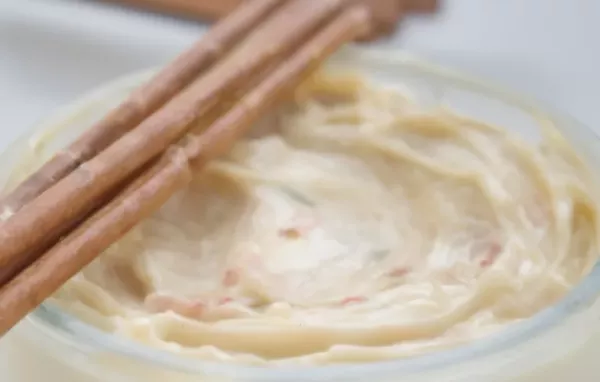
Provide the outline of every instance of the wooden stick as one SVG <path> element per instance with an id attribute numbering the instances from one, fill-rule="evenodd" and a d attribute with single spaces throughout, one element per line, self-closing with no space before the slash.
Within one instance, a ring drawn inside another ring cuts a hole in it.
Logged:
<path id="1" fill-rule="evenodd" d="M 143 165 L 163 152 L 169 145 L 182 137 L 191 123 L 197 119 L 219 100 L 219 96 L 251 79 L 253 74 L 289 53 L 321 25 L 339 12 L 344 4 L 342 0 L 317 1 L 291 0 L 283 4 L 274 15 L 264 22 L 216 66 L 205 75 L 200 77 L 147 119 L 96 156 L 83 164 L 22 208 L 0 226 L 0 284 L 5 282 L 34 260 L 45 242 L 51 237 L 60 237 L 68 224 L 91 212 L 103 197 Z"/>
<path id="2" fill-rule="evenodd" d="M 192 171 L 197 171 L 210 160 L 226 152 L 241 135 L 261 116 L 276 103 L 285 92 L 290 90 L 315 69 L 318 64 L 341 45 L 362 33 L 369 23 L 369 17 L 364 7 L 357 6 L 346 10 L 287 60 L 236 104 L 231 110 L 209 127 L 203 135 L 191 137 L 162 156 L 161 160 L 151 168 L 119 196 L 103 208 L 25 270 L 0 289 L 0 335 L 7 331 L 69 279 L 144 218 L 156 210 L 176 191 L 190 182 Z"/>
<path id="3" fill-rule="evenodd" d="M 231 12 L 238 6 L 252 0 L 151 0 L 103 0 L 107 2 L 117 3 L 139 8 L 183 17 L 209 21 L 217 20 L 227 16 Z M 397 6 L 407 12 L 430 13 L 436 11 L 439 6 L 439 0 L 385 0 L 388 2 L 395 2 Z M 365 0 L 369 2 L 375 2 L 380 0 Z"/>
<path id="4" fill-rule="evenodd" d="M 400 20 L 406 11 L 406 0 L 361 0 L 369 3 L 371 12 L 371 17 L 374 21 L 371 26 L 368 32 L 363 35 L 358 37 L 358 41 L 366 42 L 371 41 L 380 37 L 392 34 L 395 30 Z"/>
<path id="5" fill-rule="evenodd" d="M 225 16 L 237 6 L 255 0 L 221 0 L 217 1 L 211 0 L 104 0 L 110 2 L 122 4 L 183 17 L 204 20 L 217 20 Z M 399 21 L 405 13 L 432 13 L 438 10 L 439 0 L 346 0 L 350 1 L 361 1 L 371 10 L 373 21 L 372 28 L 365 35 L 356 37 L 360 41 L 371 41 L 382 36 L 389 35 L 395 31 Z"/>
<path id="6" fill-rule="evenodd" d="M 433 13 L 439 10 L 440 6 L 440 0 L 404 0 L 407 2 L 406 9 L 413 12 L 424 13 Z"/>
<path id="7" fill-rule="evenodd" d="M 252 1 L 236 0 L 105 0 L 103 1 L 154 11 L 171 15 L 210 21 L 219 19 L 226 16 L 230 13 L 238 6 L 244 3 L 248 3 Z"/>
<path id="8" fill-rule="evenodd" d="M 23 206 L 70 173 L 82 163 L 90 159 L 137 125 L 164 104 L 218 59 L 247 33 L 270 14 L 281 2 L 277 0 L 253 0 L 251 5 L 247 3 L 239 8 L 222 22 L 217 24 L 199 41 L 156 75 L 150 82 L 133 92 L 126 101 L 93 126 L 67 148 L 60 152 L 0 201 L 0 212 L 5 216 L 11 216 Z"/>

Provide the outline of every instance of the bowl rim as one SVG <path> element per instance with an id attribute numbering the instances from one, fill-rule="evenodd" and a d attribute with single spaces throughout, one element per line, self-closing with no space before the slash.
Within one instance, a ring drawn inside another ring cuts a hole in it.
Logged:
<path id="1" fill-rule="evenodd" d="M 393 374 L 398 377 L 413 376 L 420 373 L 438 371 L 493 355 L 522 344 L 545 333 L 558 326 L 562 321 L 592 304 L 600 291 L 600 262 L 598 262 L 587 276 L 561 300 L 523 321 L 511 325 L 495 333 L 470 343 L 410 358 L 355 364 L 347 364 L 320 366 L 279 366 L 275 369 L 262 366 L 250 366 L 185 358 L 169 352 L 144 346 L 129 339 L 104 332 L 63 311 L 50 302 L 45 302 L 25 319 L 38 329 L 57 340 L 69 343 L 81 351 L 95 351 L 106 352 L 163 368 L 168 371 L 229 377 L 244 377 L 252 380 L 269 381 L 295 380 L 308 381 L 326 381 L 341 378 L 347 380 Z M 365 60 L 397 65 L 430 76 L 452 82 L 462 88 L 476 92 L 529 112 L 533 115 L 550 116 L 554 119 L 566 121 L 568 125 L 577 127 L 577 133 L 588 134 L 590 139 L 598 141 L 599 137 L 595 132 L 565 113 L 526 98 L 455 70 L 446 68 L 401 50 L 348 46 L 336 55 L 332 61 Z M 118 88 L 127 88 L 138 84 L 156 70 L 149 69 L 122 76 L 101 86 L 63 107 L 41 123 L 35 124 L 1 154 L 6 156 L 11 147 L 22 145 L 50 126 L 54 126 L 73 118 L 87 105 L 104 100 Z"/>

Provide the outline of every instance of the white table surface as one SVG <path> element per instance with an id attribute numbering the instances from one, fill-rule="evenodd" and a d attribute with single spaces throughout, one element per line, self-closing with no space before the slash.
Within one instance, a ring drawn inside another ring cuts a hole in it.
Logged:
<path id="1" fill-rule="evenodd" d="M 204 26 L 171 18 L 128 11 L 87 1 L 63 0 L 0 0 L 0 146 L 5 145 L 23 130 L 59 106 L 91 88 L 115 77 L 138 69 L 164 63 L 187 46 L 203 32 Z M 600 35 L 600 0 L 445 0 L 444 10 L 439 16 L 413 18 L 405 22 L 397 36 L 383 44 L 416 52 L 442 63 L 463 69 L 556 105 L 572 114 L 590 126 L 600 125 L 600 117 L 596 112 L 597 92 L 600 87 L 600 46 L 592 37 Z"/>
<path id="2" fill-rule="evenodd" d="M 66 0 L 0 0 L 0 148 L 4 147 L 24 130 L 59 106 L 98 85 L 126 73 L 166 62 L 196 39 L 204 29 L 202 25 L 154 15 L 137 13 L 86 1 Z M 445 64 L 465 70 L 558 106 L 594 128 L 600 125 L 598 100 L 600 57 L 600 45 L 592 36 L 600 36 L 600 0 L 447 0 L 443 13 L 434 17 L 420 17 L 407 20 L 396 37 L 382 44 L 415 52 Z"/>

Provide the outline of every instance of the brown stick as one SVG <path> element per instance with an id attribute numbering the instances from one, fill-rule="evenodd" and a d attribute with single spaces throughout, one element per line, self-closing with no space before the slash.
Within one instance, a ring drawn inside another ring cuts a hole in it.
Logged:
<path id="1" fill-rule="evenodd" d="M 118 3 L 130 6 L 173 15 L 204 20 L 215 20 L 224 17 L 230 13 L 238 6 L 249 1 L 239 0 L 103 0 L 107 2 Z"/>
<path id="2" fill-rule="evenodd" d="M 70 173 L 82 163 L 90 159 L 122 136 L 163 105 L 204 70 L 212 64 L 279 5 L 280 0 L 253 0 L 251 5 L 243 5 L 222 22 L 217 24 L 198 42 L 155 76 L 151 81 L 134 92 L 127 100 L 88 130 L 70 146 L 56 155 L 3 199 L 0 203 L 0 212 L 10 215 L 16 212 L 23 206 Z"/>
<path id="3" fill-rule="evenodd" d="M 0 336 L 7 331 L 69 279 L 140 221 L 156 210 L 178 189 L 190 182 L 192 170 L 197 171 L 209 161 L 227 151 L 239 137 L 287 91 L 294 87 L 313 70 L 325 58 L 340 46 L 360 34 L 368 24 L 369 18 L 363 7 L 354 7 L 345 11 L 299 50 L 245 96 L 226 114 L 215 122 L 203 135 L 192 137 L 180 146 L 163 155 L 160 161 L 150 169 L 120 195 L 21 273 L 0 289 Z"/>
<path id="4" fill-rule="evenodd" d="M 413 12 L 426 13 L 432 13 L 438 11 L 440 6 L 440 0 L 404 0 L 407 2 L 406 9 Z"/>
<path id="5" fill-rule="evenodd" d="M 291 0 L 280 7 L 276 13 L 264 22 L 242 43 L 221 62 L 206 74 L 198 79 L 139 125 L 96 156 L 83 164 L 22 208 L 0 226 L 0 284 L 6 281 L 34 260 L 42 244 L 50 237 L 60 237 L 62 228 L 93 210 L 99 200 L 121 182 L 125 181 L 131 174 L 183 136 L 188 126 L 219 100 L 222 94 L 249 80 L 255 73 L 285 54 L 289 53 L 310 34 L 341 9 L 344 1 L 321 1 Z"/>
<path id="6" fill-rule="evenodd" d="M 107 2 L 119 3 L 135 7 L 184 17 L 210 21 L 218 20 L 226 16 L 241 4 L 255 0 L 151 0 L 103 0 Z M 428 13 L 436 11 L 439 6 L 439 0 L 385 0 L 388 2 L 396 2 L 397 6 L 407 12 L 424 12 Z M 364 0 L 370 3 L 380 1 L 378 0 Z"/>
<path id="7" fill-rule="evenodd" d="M 371 9 L 373 22 L 372 27 L 365 35 L 357 37 L 358 41 L 371 41 L 383 36 L 393 34 L 402 16 L 407 13 L 432 13 L 438 10 L 439 0 L 347 0 L 362 2 Z M 111 2 L 123 3 L 127 5 L 194 19 L 207 20 L 217 20 L 225 16 L 239 5 L 254 0 L 222 0 L 218 1 L 208 0 L 104 0 Z M 306 0 L 310 1 L 327 1 L 325 0 Z"/>
<path id="8" fill-rule="evenodd" d="M 400 20 L 406 11 L 406 4 L 405 0 L 358 0 L 368 3 L 373 21 L 368 32 L 363 35 L 358 37 L 359 41 L 366 42 L 374 40 L 380 37 L 392 34 L 395 30 Z"/>

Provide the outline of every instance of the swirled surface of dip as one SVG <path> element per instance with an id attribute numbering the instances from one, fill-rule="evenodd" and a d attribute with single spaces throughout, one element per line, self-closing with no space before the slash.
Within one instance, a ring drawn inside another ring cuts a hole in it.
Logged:
<path id="1" fill-rule="evenodd" d="M 191 185 L 174 196 L 159 212 L 138 226 L 71 281 L 54 298 L 62 307 L 107 331 L 155 347 L 198 358 L 252 364 L 321 364 L 409 357 L 473 341 L 529 317 L 560 299 L 590 271 L 598 255 L 597 189 L 590 171 L 558 133 L 544 126 L 540 145 L 533 145 L 504 130 L 441 109 L 425 110 L 403 95 L 370 85 L 356 76 L 319 76 L 307 82 L 297 93 L 293 101 L 256 128 L 251 137 L 237 144 L 230 155 L 196 174 Z"/>

